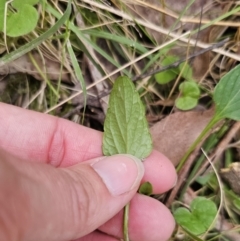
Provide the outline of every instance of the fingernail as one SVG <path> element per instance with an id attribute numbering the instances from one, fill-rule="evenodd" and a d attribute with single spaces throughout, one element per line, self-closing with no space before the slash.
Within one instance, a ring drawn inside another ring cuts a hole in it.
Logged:
<path id="1" fill-rule="evenodd" d="M 143 176 L 144 172 L 144 168 L 142 162 L 134 156 L 128 155 L 119 154 L 119 155 L 110 156 L 99 160 L 98 162 L 93 163 L 92 167 L 96 171 L 103 181 L 109 191 L 113 196 L 117 196 L 125 193 L 133 189 L 138 187 Z"/>

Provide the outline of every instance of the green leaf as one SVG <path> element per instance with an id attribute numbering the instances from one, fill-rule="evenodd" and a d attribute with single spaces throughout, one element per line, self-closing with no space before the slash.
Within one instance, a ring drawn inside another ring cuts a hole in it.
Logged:
<path id="1" fill-rule="evenodd" d="M 72 47 L 72 45 L 68 37 L 66 44 L 67 49 L 69 54 L 72 65 L 74 69 L 76 79 L 80 82 L 83 93 L 84 99 L 84 105 L 83 116 L 82 120 L 84 121 L 84 115 L 86 110 L 87 100 L 87 95 L 86 84 L 84 80 L 84 78 L 82 74 L 82 71 L 79 64 L 76 56 Z"/>
<path id="2" fill-rule="evenodd" d="M 166 84 L 175 79 L 176 77 L 179 73 L 179 69 L 177 68 L 171 68 L 173 69 L 166 70 L 162 72 L 158 73 L 155 75 L 156 81 L 160 84 Z M 179 58 L 175 56 L 169 56 L 165 58 L 161 63 L 162 66 L 167 66 L 174 63 L 175 62 L 179 60 Z"/>
<path id="3" fill-rule="evenodd" d="M 240 210 L 240 196 L 238 195 L 234 192 L 225 187 L 224 190 L 225 195 L 227 199 L 227 202 L 231 203 L 232 202 L 235 208 L 238 208 L 236 209 Z"/>
<path id="4" fill-rule="evenodd" d="M 146 182 L 142 183 L 138 191 L 139 193 L 145 195 L 150 196 L 153 192 L 153 188 L 151 183 L 149 182 Z"/>
<path id="5" fill-rule="evenodd" d="M 203 186 L 207 185 L 208 181 L 209 182 L 213 175 L 213 173 L 209 173 L 203 176 L 198 176 L 196 179 L 197 182 Z"/>
<path id="6" fill-rule="evenodd" d="M 200 97 L 200 90 L 197 84 L 193 81 L 184 81 L 179 87 L 179 88 L 181 92 L 181 96 L 178 98 L 177 98 L 175 103 L 177 108 L 183 110 L 189 110 L 193 108 L 197 105 L 199 97 Z"/>
<path id="7" fill-rule="evenodd" d="M 240 107 L 239 109 L 240 103 L 240 64 L 233 69 L 221 78 L 220 82 L 217 85 L 214 91 L 213 98 L 216 105 L 216 119 L 220 119 L 227 118 L 235 120 L 240 120 Z"/>
<path id="8" fill-rule="evenodd" d="M 203 224 L 192 214 L 185 208 L 179 208 L 175 211 L 174 216 L 174 217 L 177 223 L 185 229 L 191 233 L 195 234 L 196 235 L 202 234 L 206 230 Z"/>
<path id="9" fill-rule="evenodd" d="M 199 235 L 205 232 L 211 225 L 214 220 L 217 213 L 217 208 L 214 202 L 203 197 L 197 197 L 197 198 L 193 200 L 190 206 L 190 212 L 188 209 L 184 208 L 179 208 L 174 212 L 174 216 L 178 224 L 180 225 L 189 232 L 194 234 L 195 235 Z"/>
<path id="10" fill-rule="evenodd" d="M 6 7 L 8 7 L 6 14 L 6 34 L 11 37 L 16 37 L 24 35 L 32 31 L 36 26 L 39 18 L 37 10 L 31 5 L 33 5 L 37 4 L 40 0 L 14 0 L 11 4 L 13 8 L 17 9 L 13 11 L 9 11 L 9 3 Z M 8 2 L 5 0 L 0 0 L 0 29 L 2 32 L 4 28 L 3 24 L 4 26 L 5 11 L 4 11 L 6 2 Z"/>
<path id="11" fill-rule="evenodd" d="M 7 19 L 7 35 L 11 37 L 16 37 L 24 35 L 32 31 L 36 27 L 38 20 L 38 13 L 36 9 L 30 5 L 26 4 L 24 4 L 18 12 L 14 13 L 9 13 L 9 15 Z"/>
<path id="12" fill-rule="evenodd" d="M 198 103 L 198 99 L 187 96 L 183 96 L 178 98 L 177 98 L 175 102 L 176 107 L 181 110 L 185 110 L 184 111 L 193 109 Z"/>
<path id="13" fill-rule="evenodd" d="M 182 83 L 179 87 L 179 89 L 180 89 L 183 96 L 189 96 L 193 98 L 199 98 L 200 96 L 200 90 L 197 84 L 193 81 L 186 81 Z"/>
<path id="14" fill-rule="evenodd" d="M 4 25 L 4 12 L 6 0 L 0 0 L 0 29 L 2 32 Z"/>
<path id="15" fill-rule="evenodd" d="M 185 63 L 181 63 L 179 66 L 179 72 L 182 72 L 182 76 L 181 74 L 182 78 L 183 78 L 187 80 L 191 80 L 190 81 L 193 79 L 192 74 L 192 70 L 191 66 L 187 63 L 183 62 Z"/>
<path id="16" fill-rule="evenodd" d="M 145 110 L 138 93 L 135 88 L 135 87 L 131 81 L 128 77 L 119 77 L 115 82 L 112 91 L 110 95 L 109 103 L 109 107 L 107 113 L 104 125 L 103 146 L 103 153 L 107 156 L 117 154 L 130 154 L 135 156 L 140 159 L 144 158 L 148 156 L 152 150 L 152 141 L 150 133 L 149 134 L 148 124 L 145 117 Z"/>
<path id="17" fill-rule="evenodd" d="M 133 40 L 129 39 L 129 37 L 122 35 L 124 36 L 119 36 L 115 34 L 111 33 L 105 31 L 92 29 L 91 28 L 89 29 L 81 30 L 83 34 L 88 34 L 91 36 L 92 36 L 103 39 L 110 39 L 111 41 L 115 41 L 121 44 L 126 44 L 124 45 L 130 46 L 133 44 Z M 142 53 L 146 53 L 148 50 L 142 45 L 138 42 L 134 41 L 134 48 Z"/>
<path id="18" fill-rule="evenodd" d="M 39 1 L 40 0 L 15 0 L 11 3 L 14 8 L 18 9 L 22 8 L 22 6 L 26 4 L 31 5 L 32 5 L 32 6 L 37 4 Z"/>

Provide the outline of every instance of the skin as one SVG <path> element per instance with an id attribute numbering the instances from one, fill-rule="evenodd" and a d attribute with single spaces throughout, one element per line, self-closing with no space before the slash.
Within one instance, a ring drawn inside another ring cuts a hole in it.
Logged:
<path id="1" fill-rule="evenodd" d="M 139 183 L 127 192 L 119 196 L 111 196 L 103 183 L 92 169 L 90 164 L 102 159 L 102 133 L 71 122 L 66 120 L 0 103 L 0 203 L 1 207 L 0 214 L 0 240 L 29 240 L 68 241 L 72 240 L 83 241 L 115 241 L 122 237 L 122 209 L 130 200 L 129 229 L 131 241 L 164 241 L 170 237 L 175 225 L 174 220 L 169 210 L 162 204 L 156 200 L 136 193 Z M 158 194 L 166 192 L 174 186 L 177 178 L 175 170 L 171 162 L 159 152 L 153 151 L 149 157 L 143 163 L 145 171 L 141 182 L 148 181 L 152 183 L 154 193 Z"/>

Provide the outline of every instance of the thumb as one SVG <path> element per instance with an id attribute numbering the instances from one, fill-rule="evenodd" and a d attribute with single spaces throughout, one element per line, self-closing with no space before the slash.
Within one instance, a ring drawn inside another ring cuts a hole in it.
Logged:
<path id="1" fill-rule="evenodd" d="M 116 156 L 98 158 L 67 168 L 55 168 L 47 164 L 33 163 L 20 161 L 16 162 L 11 157 L 6 168 L 12 167 L 4 173 L 14 172 L 11 183 L 9 179 L 11 175 L 7 175 L 8 194 L 11 193 L 7 200 L 6 207 L 10 214 L 5 233 L 7 237 L 0 240 L 16 240 L 10 239 L 8 235 L 14 236 L 14 232 L 18 238 L 20 235 L 24 241 L 33 240 L 63 241 L 76 239 L 82 237 L 96 229 L 116 214 L 129 202 L 136 192 L 138 188 L 144 172 L 143 165 L 141 161 L 130 155 L 114 155 Z M 0 193 L 0 202 L 4 204 L 4 193 L 2 193 L 3 197 Z"/>

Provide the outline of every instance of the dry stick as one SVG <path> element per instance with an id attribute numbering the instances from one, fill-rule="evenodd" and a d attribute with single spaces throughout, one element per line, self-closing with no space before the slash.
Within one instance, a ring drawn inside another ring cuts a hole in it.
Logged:
<path id="1" fill-rule="evenodd" d="M 82 0 L 82 2 L 84 2 L 90 5 L 110 12 L 121 17 L 126 20 L 133 22 L 137 22 L 138 24 L 166 35 L 172 37 L 172 38 L 176 38 L 185 43 L 193 45 L 193 46 L 196 45 L 197 47 L 205 49 L 211 46 L 210 44 L 207 44 L 195 39 L 190 39 L 188 38 L 191 33 L 190 31 L 180 36 L 179 34 L 173 32 L 169 32 L 169 30 L 151 23 L 149 22 L 144 21 L 140 18 L 136 18 L 127 14 L 122 11 L 113 8 L 96 2 L 91 0 Z M 228 52 L 222 49 L 217 49 L 217 48 L 213 50 L 213 51 L 234 59 L 240 61 L 240 57 L 239 55 Z M 240 23 L 238 23 L 238 26 L 240 26 Z M 213 23 L 213 25 L 215 24 L 217 23 Z"/>
<path id="2" fill-rule="evenodd" d="M 165 204 L 167 207 L 171 207 L 170 206 L 178 193 L 181 187 L 184 182 L 187 175 L 192 165 L 195 160 L 196 156 L 197 156 L 202 145 L 206 139 L 210 134 L 210 132 L 198 145 L 195 149 L 191 154 L 185 163 L 183 167 L 180 171 L 178 175 L 178 180 L 176 186 L 171 190 L 170 195 L 169 195 Z"/>
<path id="3" fill-rule="evenodd" d="M 198 52 L 188 56 L 187 58 L 183 58 L 175 62 L 174 63 L 164 67 L 159 68 L 144 74 L 137 76 L 131 79 L 134 81 L 138 80 L 143 79 L 150 76 L 164 71 L 169 69 L 178 67 L 181 63 L 185 62 L 194 58 L 209 51 L 222 46 L 229 41 L 227 40 L 229 39 L 225 40 L 224 40 L 218 43 L 216 43 L 212 45 L 207 48 L 203 49 L 200 51 L 198 51 Z"/>
<path id="4" fill-rule="evenodd" d="M 191 166 L 197 155 L 201 147 L 201 143 L 202 144 L 201 142 L 193 152 L 192 152 L 187 161 L 183 167 L 180 171 L 178 175 L 178 180 L 176 186 L 171 190 L 170 195 L 169 195 L 165 204 L 168 207 L 170 207 L 172 203 L 180 189 L 182 185 L 183 184 Z"/>
<path id="5" fill-rule="evenodd" d="M 233 138 L 236 133 L 240 128 L 240 122 L 236 122 L 232 127 L 228 133 L 226 135 L 221 141 L 218 145 L 214 152 L 214 154 L 213 152 L 209 158 L 209 159 L 214 160 L 211 162 L 216 162 L 219 157 L 223 152 L 225 149 L 225 148 Z M 193 178 L 193 180 L 195 180 L 197 176 L 201 175 L 204 172 L 207 167 L 209 163 L 205 161 L 201 168 L 199 170 L 195 175 Z"/>
<path id="6" fill-rule="evenodd" d="M 123 217 L 124 215 L 123 222 L 123 241 L 130 241 L 129 236 L 129 215 L 130 203 L 127 203 L 124 208 L 124 212 Z"/>
<path id="7" fill-rule="evenodd" d="M 190 17 L 181 17 L 179 20 L 179 15 L 178 15 L 172 11 L 168 9 L 159 7 L 160 6 L 155 6 L 146 2 L 138 0 L 135 0 L 135 2 L 137 2 L 141 5 L 146 7 L 147 8 L 153 9 L 157 11 L 167 15 L 178 20 L 183 23 L 199 23 L 199 19 L 194 18 Z M 215 23 L 212 25 L 222 26 L 235 27 L 239 27 L 240 25 L 240 23 L 239 22 L 227 21 L 222 21 Z M 202 19 L 201 23 L 206 24 L 211 23 L 212 20 L 206 19 Z"/>

